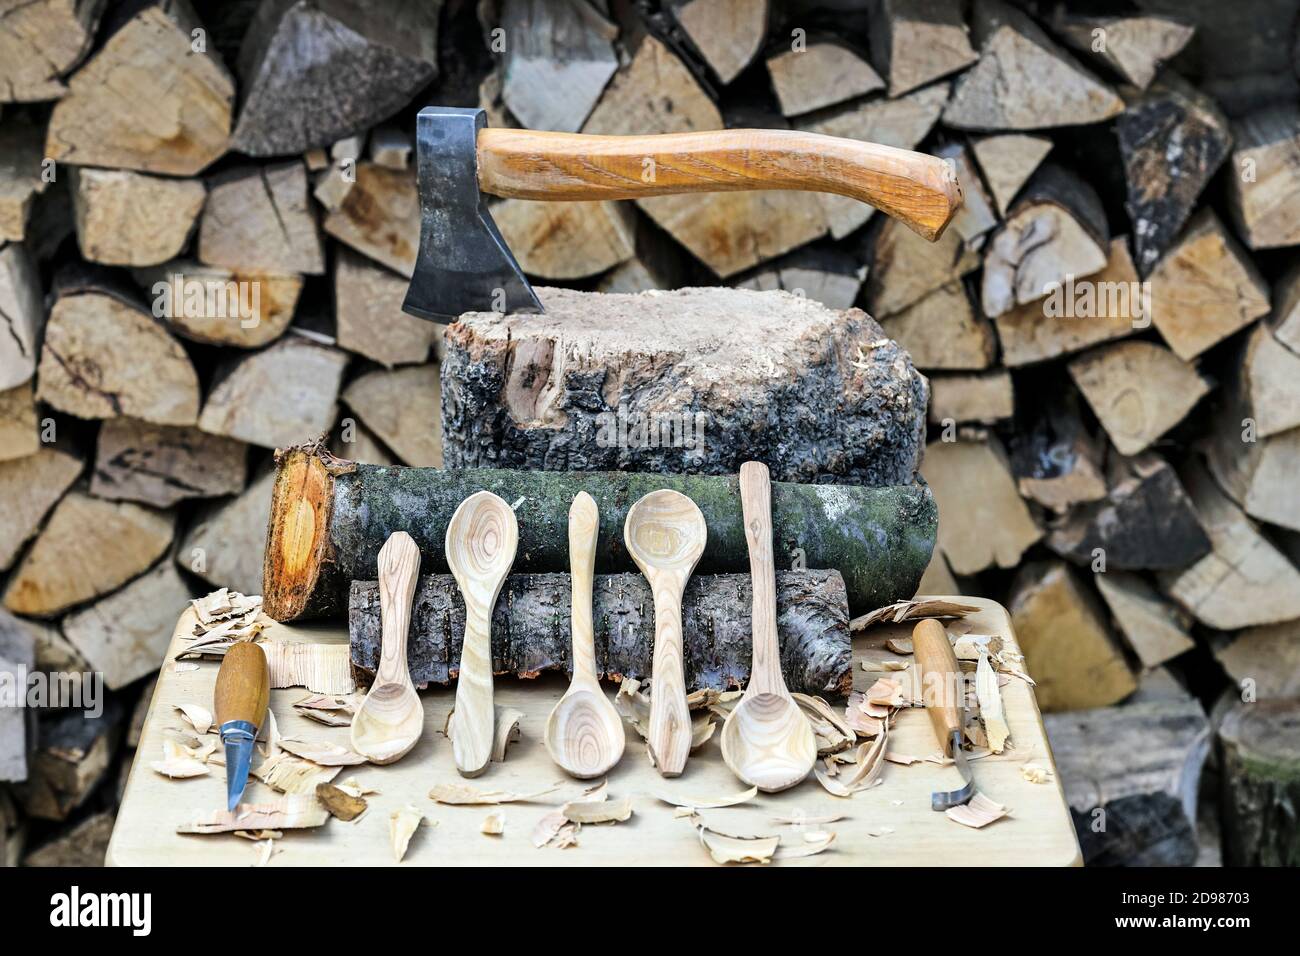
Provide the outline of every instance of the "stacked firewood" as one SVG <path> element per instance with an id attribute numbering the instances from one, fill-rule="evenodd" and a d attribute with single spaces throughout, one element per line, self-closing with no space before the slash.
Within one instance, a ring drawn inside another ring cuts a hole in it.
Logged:
<path id="1" fill-rule="evenodd" d="M 1284 808 L 1300 799 L 1300 497 L 1290 471 L 1300 460 L 1300 273 L 1287 249 L 1300 244 L 1300 120 L 1295 63 L 1297 0 L 1153 0 L 1091 5 L 963 0 L 427 0 L 240 0 L 0 0 L 0 671 L 103 676 L 103 707 L 0 708 L 0 862 L 90 861 L 102 849 L 154 673 L 184 601 L 216 586 L 259 594 L 273 449 L 328 434 L 339 456 L 380 464 L 441 465 L 440 328 L 400 312 L 420 235 L 412 136 L 414 112 L 427 103 L 485 107 L 493 124 L 611 135 L 770 126 L 852 137 L 944 155 L 958 170 L 967 205 L 933 246 L 866 206 L 840 197 L 768 191 L 591 203 L 497 201 L 492 215 L 534 281 L 614 293 L 709 284 L 793 291 L 837 309 L 864 307 L 930 379 L 929 442 L 922 471 L 940 503 L 939 543 L 922 591 L 990 596 L 1008 605 L 1028 660 L 1087 858 L 1101 863 L 1170 862 L 1298 863 L 1300 849 Z M 64 704 L 92 678 L 64 677 Z"/>

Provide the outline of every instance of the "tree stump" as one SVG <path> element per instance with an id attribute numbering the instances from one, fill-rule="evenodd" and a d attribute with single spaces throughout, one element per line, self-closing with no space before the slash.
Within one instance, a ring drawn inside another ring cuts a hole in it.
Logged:
<path id="1" fill-rule="evenodd" d="M 840 313 L 788 293 L 714 288 L 618 295 L 540 289 L 546 315 L 508 316 L 470 312 L 448 329 L 443 374 L 443 455 L 448 468 L 493 467 L 552 470 L 622 470 L 733 475 L 745 460 L 765 461 L 776 481 L 840 481 L 866 485 L 909 484 L 915 477 L 922 448 L 927 387 L 904 353 L 869 316 L 854 308 Z"/>
<path id="2" fill-rule="evenodd" d="M 1300 804 L 1300 699 L 1236 703 L 1223 718 L 1219 728 L 1225 861 L 1230 866 L 1300 866 L 1300 828 L 1297 824 L 1297 808 Z"/>

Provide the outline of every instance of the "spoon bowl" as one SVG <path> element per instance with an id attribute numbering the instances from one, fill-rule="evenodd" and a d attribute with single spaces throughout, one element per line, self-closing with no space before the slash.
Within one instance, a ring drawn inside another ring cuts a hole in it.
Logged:
<path id="1" fill-rule="evenodd" d="M 375 764 L 392 763 L 411 750 L 422 734 L 425 712 L 408 674 L 406 651 L 412 601 L 419 569 L 420 552 L 410 535 L 399 531 L 390 536 L 381 549 L 378 558 L 382 630 L 381 657 L 374 682 L 354 717 L 351 726 L 351 748 Z"/>
<path id="2" fill-rule="evenodd" d="M 743 696 L 724 723 L 720 742 L 725 761 L 742 781 L 765 792 L 775 792 L 789 788 L 805 778 L 815 762 L 817 753 L 815 737 L 807 719 L 792 698 L 772 692 Z"/>

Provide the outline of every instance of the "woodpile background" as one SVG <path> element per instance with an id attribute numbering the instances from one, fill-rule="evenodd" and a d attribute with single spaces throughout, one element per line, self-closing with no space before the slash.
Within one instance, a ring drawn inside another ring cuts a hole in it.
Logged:
<path id="1" fill-rule="evenodd" d="M 1168 0 L 1066 5 L 990 0 L 685 0 L 424 0 L 0 1 L 0 669 L 102 673 L 109 691 L 102 715 L 0 708 L 0 862 L 95 862 L 101 856 L 159 658 L 184 600 L 219 585 L 258 594 L 272 449 L 331 432 L 337 453 L 360 461 L 441 465 L 439 328 L 399 312 L 419 235 L 411 135 L 423 104 L 485 105 L 493 124 L 617 134 L 754 126 L 804 129 L 935 152 L 957 164 L 967 207 L 935 246 L 851 200 L 794 193 L 737 193 L 588 204 L 500 201 L 493 215 L 534 281 L 609 292 L 717 284 L 796 291 L 838 309 L 860 304 L 907 350 L 933 386 L 924 474 L 940 501 L 939 545 L 923 591 L 991 596 L 1012 609 L 1089 862 L 1299 864 L 1300 665 L 1300 261 L 1300 135 L 1296 0 Z M 234 291 L 223 318 L 204 288 Z"/>

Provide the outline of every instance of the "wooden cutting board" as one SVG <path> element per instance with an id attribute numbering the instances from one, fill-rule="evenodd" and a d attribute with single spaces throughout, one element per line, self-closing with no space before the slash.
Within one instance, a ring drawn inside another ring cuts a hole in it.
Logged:
<path id="1" fill-rule="evenodd" d="M 691 825 L 655 796 L 660 793 L 699 799 L 731 794 L 745 789 L 724 767 L 716 736 L 692 754 L 680 779 L 665 780 L 649 765 L 644 744 L 629 726 L 627 753 L 607 778 L 610 798 L 633 797 L 634 814 L 626 823 L 583 826 L 577 847 L 535 849 L 531 837 L 536 822 L 591 784 L 568 779 L 551 763 L 541 740 L 547 716 L 567 684 L 558 676 L 529 681 L 498 677 L 495 703 L 523 711 L 522 737 L 471 786 L 530 793 L 559 782 L 561 787 L 533 802 L 502 805 L 506 822 L 503 836 L 483 836 L 479 826 L 493 807 L 438 805 L 426 795 L 434 783 L 460 783 L 442 727 L 454 700 L 454 687 L 424 691 L 425 733 L 414 749 L 396 765 L 347 767 L 335 780 L 353 777 L 378 789 L 364 815 L 349 824 L 335 819 L 314 830 L 285 831 L 268 865 L 392 865 L 388 829 L 390 812 L 411 803 L 438 825 L 421 827 L 412 839 L 403 865 L 715 865 Z M 835 845 L 819 855 L 773 862 L 777 866 L 872 865 L 1080 865 L 1078 842 L 1059 782 L 1030 783 L 1019 770 L 1028 761 L 1056 770 L 1031 687 L 1014 677 L 1002 689 L 1014 749 L 971 762 L 979 791 L 1010 809 L 1010 816 L 977 831 L 930 810 L 929 792 L 961 785 L 956 771 L 923 760 L 908 766 L 886 763 L 881 785 L 847 799 L 830 796 L 814 778 L 779 794 L 764 794 L 733 808 L 699 811 L 709 826 L 728 833 L 802 839 L 798 830 L 772 821 L 772 816 L 846 814 L 846 819 L 821 827 L 836 832 Z M 189 608 L 180 619 L 159 678 L 107 854 L 109 865 L 251 865 L 260 853 L 256 844 L 233 835 L 178 835 L 177 826 L 224 805 L 224 768 L 214 765 L 207 777 L 173 781 L 154 773 L 149 764 L 161 758 L 165 729 L 185 726 L 175 705 L 194 702 L 210 708 L 218 663 L 202 661 L 197 669 L 176 671 L 172 660 L 195 623 Z M 309 693 L 298 687 L 272 691 L 271 707 L 281 733 L 348 746 L 348 728 L 327 727 L 296 715 L 291 705 Z M 917 709 L 900 712 L 890 739 L 890 752 L 923 756 L 939 749 L 926 714 Z M 876 679 L 859 662 L 896 659 L 882 647 L 886 638 L 910 635 L 905 625 L 878 625 L 854 641 L 854 685 L 863 690 Z M 1014 648 L 1015 638 L 1005 609 L 990 600 L 953 597 L 981 609 L 969 619 L 973 633 L 996 634 Z M 347 643 L 343 626 L 273 625 L 264 634 L 269 641 Z M 276 794 L 253 778 L 244 800 L 261 803 Z"/>

